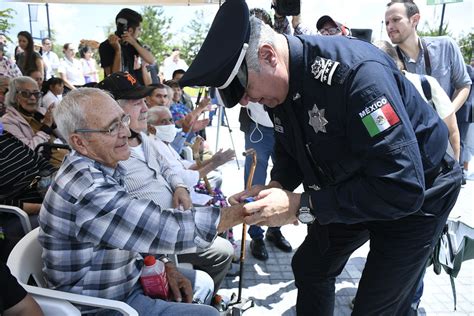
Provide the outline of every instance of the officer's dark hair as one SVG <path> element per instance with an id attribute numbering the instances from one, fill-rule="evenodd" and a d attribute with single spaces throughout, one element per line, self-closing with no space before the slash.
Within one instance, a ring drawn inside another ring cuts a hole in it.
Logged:
<path id="1" fill-rule="evenodd" d="M 414 15 L 420 13 L 419 10 L 418 6 L 415 4 L 413 0 L 393 0 L 387 4 L 387 7 L 389 7 L 394 4 L 397 3 L 403 3 L 405 7 L 406 11 L 407 17 L 410 18 Z"/>
<path id="2" fill-rule="evenodd" d="M 126 20 L 127 20 L 127 28 L 133 28 L 134 30 L 139 26 L 143 19 L 142 18 L 141 14 L 133 10 L 128 8 L 123 8 L 117 15 L 115 19 L 116 23 L 118 19 L 122 18 Z"/>
<path id="3" fill-rule="evenodd" d="M 185 70 L 181 69 L 176 69 L 178 70 L 173 71 L 172 76 L 173 79 L 175 76 L 176 75 L 182 74 L 183 75 L 185 74 Z"/>
<path id="4" fill-rule="evenodd" d="M 250 16 L 254 16 L 261 20 L 266 24 L 273 28 L 273 24 L 271 18 L 271 16 L 264 10 L 260 8 L 254 8 L 250 10 Z"/>

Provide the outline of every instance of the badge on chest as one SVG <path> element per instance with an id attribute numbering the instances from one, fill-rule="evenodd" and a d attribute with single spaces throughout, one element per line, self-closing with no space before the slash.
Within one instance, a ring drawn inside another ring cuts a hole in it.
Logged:
<path id="1" fill-rule="evenodd" d="M 308 122 L 313 128 L 316 134 L 321 131 L 322 132 L 326 133 L 326 127 L 325 127 L 328 123 L 327 119 L 324 117 L 325 113 L 325 109 L 318 109 L 317 105 L 315 103 L 312 109 L 313 110 L 308 111 L 309 118 L 309 122 Z"/>

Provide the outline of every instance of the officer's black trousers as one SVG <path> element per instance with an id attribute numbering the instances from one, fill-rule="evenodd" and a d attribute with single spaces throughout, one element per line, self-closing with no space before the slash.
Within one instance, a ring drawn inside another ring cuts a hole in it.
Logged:
<path id="1" fill-rule="evenodd" d="M 370 250 L 361 278 L 355 300 L 353 315 L 407 315 L 419 280 L 450 212 L 455 203 L 460 190 L 461 172 L 456 163 L 453 167 L 442 167 L 432 186 L 425 193 L 425 200 L 421 210 L 424 214 L 419 213 L 391 221 L 373 221 L 350 225 L 338 224 L 320 225 L 316 223 L 312 225 L 309 234 L 294 256 L 292 266 L 298 291 L 297 306 L 297 314 L 317 316 L 333 315 L 335 295 L 335 279 L 342 271 L 352 252 L 370 239 Z"/>

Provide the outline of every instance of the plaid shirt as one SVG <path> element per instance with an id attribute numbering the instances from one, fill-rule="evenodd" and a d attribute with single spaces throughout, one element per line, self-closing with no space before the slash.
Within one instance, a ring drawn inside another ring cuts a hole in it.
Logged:
<path id="1" fill-rule="evenodd" d="M 202 208 L 184 212 L 171 209 L 161 209 L 157 204 L 145 199 L 133 199 L 125 190 L 122 184 L 123 169 L 119 166 L 115 170 L 74 152 L 66 157 L 44 200 L 39 218 L 40 224 L 39 241 L 43 248 L 43 269 L 50 287 L 55 289 L 110 299 L 124 300 L 136 284 L 141 272 L 142 264 L 140 253 L 179 253 L 193 251 L 208 247 L 216 236 L 220 213 L 218 209 Z"/>

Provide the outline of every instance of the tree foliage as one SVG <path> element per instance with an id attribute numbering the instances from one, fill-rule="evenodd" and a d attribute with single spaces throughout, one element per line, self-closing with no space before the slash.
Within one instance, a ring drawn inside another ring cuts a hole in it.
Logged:
<path id="1" fill-rule="evenodd" d="M 10 20 L 14 18 L 13 14 L 15 13 L 16 15 L 16 11 L 11 8 L 6 8 L 8 9 L 0 10 L 0 33 L 4 33 L 10 41 L 11 37 L 10 39 L 7 34 L 9 31 L 14 25 Z"/>
<path id="2" fill-rule="evenodd" d="M 210 27 L 210 23 L 205 23 L 204 10 L 200 10 L 195 12 L 195 16 L 189 23 L 186 27 L 188 36 L 183 40 L 183 44 L 180 51 L 182 57 L 186 62 L 187 64 L 191 64 L 197 54 L 203 43 L 208 32 Z"/>
<path id="3" fill-rule="evenodd" d="M 451 36 L 451 32 L 448 29 L 448 23 L 443 24 L 441 31 L 441 34 L 439 34 L 439 23 L 435 23 L 437 22 L 435 21 L 434 25 L 431 25 L 427 22 L 425 22 L 421 31 L 418 31 L 419 36 L 423 36 L 421 37 L 428 36 Z"/>
<path id="4" fill-rule="evenodd" d="M 474 56 L 473 54 L 474 38 L 474 33 L 472 32 L 471 32 L 466 35 L 461 35 L 460 40 L 459 38 L 458 44 L 460 48 L 465 61 L 465 62 L 469 64 L 471 60 Z"/>
<path id="5" fill-rule="evenodd" d="M 157 64 L 160 64 L 164 59 L 166 54 L 170 49 L 169 45 L 171 37 L 169 30 L 171 22 L 171 18 L 165 16 L 162 7 L 150 6 L 145 6 L 141 13 L 143 18 L 142 27 L 142 33 L 140 37 L 142 44 L 145 44 L 150 47 L 151 51 L 157 60 Z"/>

